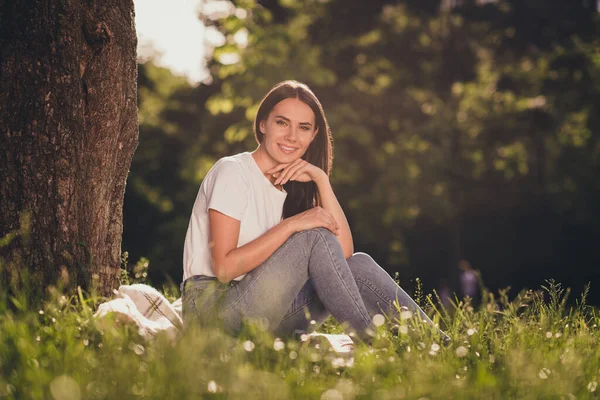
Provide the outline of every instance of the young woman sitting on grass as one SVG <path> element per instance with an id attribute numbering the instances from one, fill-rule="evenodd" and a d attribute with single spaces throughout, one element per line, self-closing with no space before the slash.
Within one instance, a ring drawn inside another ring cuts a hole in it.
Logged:
<path id="1" fill-rule="evenodd" d="M 259 107 L 254 124 L 254 134 L 259 146 L 252 152 L 246 152 L 222 158 L 215 163 L 202 182 L 193 209 L 184 244 L 183 320 L 185 325 L 204 324 L 217 319 L 230 334 L 238 334 L 245 319 L 260 320 L 268 330 L 279 336 L 287 336 L 315 330 L 331 315 L 353 336 L 369 343 L 376 329 L 372 319 L 375 314 L 386 314 L 391 318 L 398 318 L 398 309 L 393 305 L 394 299 L 432 325 L 431 321 L 418 306 L 368 254 L 354 251 L 352 235 L 344 213 L 332 189 L 329 178 L 333 158 L 331 133 L 321 103 L 307 86 L 294 80 L 278 83 L 265 97 Z"/>

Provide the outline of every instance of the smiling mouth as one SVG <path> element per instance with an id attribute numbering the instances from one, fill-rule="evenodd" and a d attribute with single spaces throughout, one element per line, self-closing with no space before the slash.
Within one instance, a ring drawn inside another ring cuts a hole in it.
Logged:
<path id="1" fill-rule="evenodd" d="M 278 144 L 278 146 L 284 153 L 289 154 L 298 149 L 293 147 L 289 147 L 282 145 Z"/>

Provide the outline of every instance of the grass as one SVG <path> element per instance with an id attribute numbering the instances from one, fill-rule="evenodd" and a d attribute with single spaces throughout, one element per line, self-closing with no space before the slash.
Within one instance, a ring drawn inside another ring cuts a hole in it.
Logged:
<path id="1" fill-rule="evenodd" d="M 317 346 L 293 340 L 275 344 L 276 338 L 252 326 L 236 339 L 212 329 L 188 330 L 176 343 L 161 335 L 150 341 L 142 339 L 132 327 L 122 326 L 112 318 L 94 320 L 93 311 L 103 299 L 85 296 L 82 292 L 68 296 L 55 289 L 40 309 L 27 306 L 25 299 L 0 297 L 0 399 L 183 399 L 187 398 L 300 399 L 419 399 L 508 398 L 579 399 L 596 398 L 600 390 L 599 316 L 596 308 L 585 304 L 586 291 L 573 307 L 567 307 L 567 291 L 551 281 L 538 292 L 524 291 L 510 301 L 505 291 L 495 295 L 486 292 L 482 304 L 474 310 L 468 301 L 456 301 L 450 311 L 438 308 L 430 295 L 424 300 L 428 313 L 454 338 L 450 347 L 441 347 L 435 336 L 418 332 L 424 328 L 411 319 L 397 322 L 405 326 L 397 337 L 381 329 L 374 347 L 358 346 L 351 357 L 339 357 L 323 343 Z M 320 331 L 339 332 L 341 327 L 330 319 Z"/>

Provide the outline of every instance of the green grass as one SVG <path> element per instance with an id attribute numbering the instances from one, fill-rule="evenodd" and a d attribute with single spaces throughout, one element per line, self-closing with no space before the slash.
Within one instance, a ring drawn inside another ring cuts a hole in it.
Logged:
<path id="1" fill-rule="evenodd" d="M 596 398 L 600 392 L 599 316 L 596 308 L 585 305 L 585 293 L 573 308 L 565 306 L 567 293 L 552 281 L 538 292 L 524 291 L 510 301 L 504 291 L 496 296 L 486 293 L 483 304 L 475 310 L 468 302 L 457 302 L 449 312 L 436 308 L 430 297 L 424 301 L 429 313 L 454 338 L 450 347 L 440 347 L 435 336 L 419 332 L 424 328 L 411 320 L 400 321 L 408 332 L 397 337 L 381 329 L 374 347 L 357 346 L 352 358 L 338 356 L 322 344 L 318 347 L 297 341 L 286 341 L 283 349 L 275 350 L 273 337 L 253 326 L 236 339 L 217 330 L 189 330 L 173 344 L 164 335 L 147 342 L 133 328 L 121 325 L 112 318 L 97 321 L 92 316 L 94 309 L 102 299 L 87 298 L 81 293 L 67 297 L 55 289 L 41 309 L 28 307 L 23 299 L 0 297 L 0 399 L 115 399 L 143 398 L 162 399 L 211 398 L 276 399 L 284 398 L 351 399 L 487 398 L 496 399 L 519 398 L 570 399 Z M 337 332 L 341 328 L 330 319 L 321 331 Z"/>

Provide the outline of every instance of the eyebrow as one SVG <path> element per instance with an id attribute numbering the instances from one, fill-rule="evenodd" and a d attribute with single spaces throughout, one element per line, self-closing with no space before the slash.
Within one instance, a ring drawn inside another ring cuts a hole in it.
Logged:
<path id="1" fill-rule="evenodd" d="M 285 117 L 281 115 L 276 115 L 275 118 L 279 118 L 283 119 L 288 122 L 292 121 L 290 119 Z M 300 125 L 307 125 L 312 126 L 312 124 L 308 122 L 301 122 Z"/>

